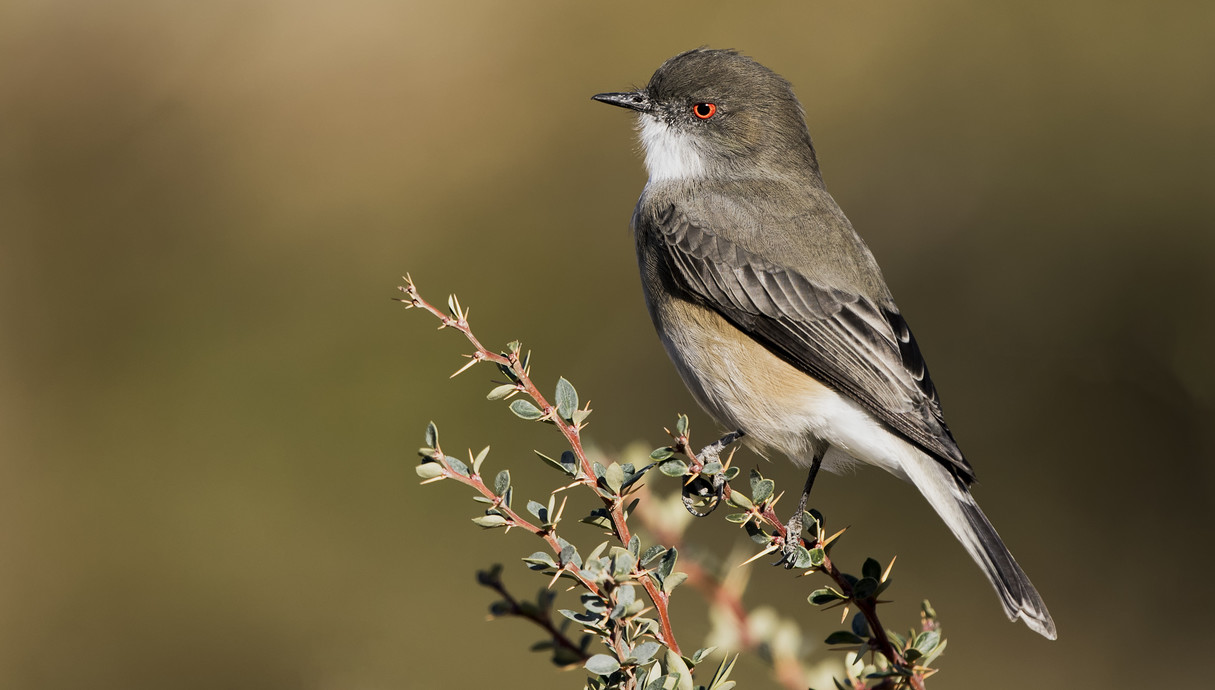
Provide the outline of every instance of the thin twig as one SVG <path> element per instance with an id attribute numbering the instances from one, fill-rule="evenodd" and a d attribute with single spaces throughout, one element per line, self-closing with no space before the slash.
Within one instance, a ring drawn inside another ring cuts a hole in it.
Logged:
<path id="1" fill-rule="evenodd" d="M 531 397 L 544 415 L 540 418 L 557 426 L 577 458 L 581 468 L 576 480 L 595 489 L 607 509 L 615 537 L 626 546 L 632 538 L 625 520 L 623 496 L 606 495 L 596 488 L 597 481 L 592 465 L 582 445 L 579 426 L 561 418 L 532 381 L 516 351 L 503 354 L 488 351 L 472 333 L 467 320 L 467 311 L 461 311 L 456 303 L 453 314 L 446 314 L 422 298 L 411 278 L 406 275 L 406 285 L 400 288 L 408 297 L 401 301 L 408 307 L 424 309 L 440 320 L 441 326 L 454 329 L 462 333 L 476 350 L 471 356 L 472 361 L 489 361 L 509 369 L 524 393 Z M 652 576 L 638 566 L 634 567 L 632 576 L 642 584 L 658 614 L 660 627 L 659 641 L 677 654 L 681 653 L 670 622 L 668 593 L 663 592 Z M 528 531 L 544 536 L 560 554 L 556 539 L 543 530 L 537 531 L 534 527 Z M 600 593 L 592 583 L 579 576 L 579 580 L 593 592 Z M 476 484 L 464 482 L 484 491 L 489 491 L 479 479 Z M 500 511 L 504 507 L 495 505 Z"/>
<path id="2" fill-rule="evenodd" d="M 554 644 L 564 648 L 574 653 L 580 662 L 584 662 L 590 657 L 581 646 L 568 638 L 563 631 L 554 625 L 546 610 L 542 615 L 538 610 L 534 611 L 527 607 L 523 607 L 509 592 L 497 577 L 490 580 L 483 580 L 482 584 L 498 593 L 508 605 L 509 609 L 506 613 L 511 615 L 529 620 L 543 629 L 549 634 Z"/>

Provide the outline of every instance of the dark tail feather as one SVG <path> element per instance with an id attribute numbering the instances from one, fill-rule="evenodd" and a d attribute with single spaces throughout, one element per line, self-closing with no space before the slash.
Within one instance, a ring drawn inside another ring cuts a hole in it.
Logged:
<path id="1" fill-rule="evenodd" d="M 1022 619 L 1033 630 L 1053 641 L 1057 637 L 1055 625 L 1043 600 L 1025 573 L 1017 563 L 990 522 L 975 502 L 967 489 L 955 483 L 955 492 L 970 529 L 966 537 L 974 541 L 977 548 L 968 546 L 967 550 L 979 565 L 995 589 L 1010 620 Z"/>
<path id="2" fill-rule="evenodd" d="M 906 468 L 908 476 L 930 503 L 982 570 L 995 589 L 1010 620 L 1022 619 L 1032 630 L 1052 640 L 1057 638 L 1055 625 L 1041 597 L 974 500 L 967 488 L 952 476 L 946 468 L 927 455 L 917 452 L 916 466 Z"/>

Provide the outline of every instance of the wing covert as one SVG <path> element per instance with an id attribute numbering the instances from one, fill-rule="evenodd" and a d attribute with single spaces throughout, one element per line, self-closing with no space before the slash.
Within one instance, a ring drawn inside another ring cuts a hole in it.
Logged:
<path id="1" fill-rule="evenodd" d="M 671 205 L 658 214 L 637 214 L 635 232 L 651 234 L 660 248 L 659 257 L 675 286 L 687 297 L 713 310 L 783 360 L 857 402 L 901 436 L 944 463 L 960 479 L 969 484 L 975 477 L 944 421 L 934 385 L 909 327 L 892 303 L 880 305 L 861 295 L 820 285 L 807 276 L 774 263 L 692 221 Z"/>

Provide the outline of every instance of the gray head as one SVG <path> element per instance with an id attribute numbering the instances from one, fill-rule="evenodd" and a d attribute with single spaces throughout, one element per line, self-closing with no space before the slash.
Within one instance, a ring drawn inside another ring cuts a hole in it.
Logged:
<path id="1" fill-rule="evenodd" d="M 640 135 L 646 154 L 646 164 L 651 180 L 747 177 L 804 177 L 819 182 L 817 162 L 800 104 L 786 80 L 753 60 L 734 51 L 701 49 L 685 52 L 666 61 L 654 74 L 645 88 L 635 92 L 596 94 L 595 100 L 638 111 Z"/>

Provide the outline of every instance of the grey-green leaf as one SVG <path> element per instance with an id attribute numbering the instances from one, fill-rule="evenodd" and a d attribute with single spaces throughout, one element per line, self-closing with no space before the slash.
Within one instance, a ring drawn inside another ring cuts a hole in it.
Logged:
<path id="1" fill-rule="evenodd" d="M 876 591 L 878 584 L 876 579 L 869 577 L 863 577 L 854 584 L 852 595 L 854 599 L 864 599 L 873 595 Z"/>
<path id="2" fill-rule="evenodd" d="M 592 673 L 599 675 L 609 675 L 620 669 L 620 663 L 614 658 L 605 654 L 596 654 L 589 658 L 585 664 L 585 668 Z"/>
<path id="3" fill-rule="evenodd" d="M 774 492 L 774 481 L 770 479 L 763 479 L 753 485 L 754 487 L 751 498 L 754 503 L 762 503 L 771 497 Z"/>
<path id="4" fill-rule="evenodd" d="M 687 573 L 681 572 L 673 572 L 662 580 L 662 588 L 665 593 L 669 594 L 678 586 L 688 579 Z"/>
<path id="5" fill-rule="evenodd" d="M 881 563 L 872 558 L 867 558 L 862 567 L 862 573 L 864 577 L 872 578 L 876 580 L 880 580 L 882 572 Z"/>
<path id="6" fill-rule="evenodd" d="M 444 469 L 438 462 L 428 462 L 417 465 L 415 469 L 419 477 L 425 480 L 444 475 Z"/>
<path id="7" fill-rule="evenodd" d="M 437 427 L 433 421 L 428 423 L 425 435 L 425 442 L 428 448 L 438 448 L 438 436 Z"/>
<path id="8" fill-rule="evenodd" d="M 469 467 L 461 461 L 451 456 L 446 456 L 445 459 L 451 470 L 465 477 L 470 477 L 470 472 Z"/>
<path id="9" fill-rule="evenodd" d="M 509 470 L 504 469 L 498 473 L 494 481 L 494 493 L 499 496 L 502 496 L 510 486 L 510 475 Z"/>
<path id="10" fill-rule="evenodd" d="M 668 459 L 672 457 L 674 453 L 673 449 L 670 447 L 661 447 L 651 451 L 650 458 L 656 461 L 660 461 Z"/>
<path id="11" fill-rule="evenodd" d="M 832 632 L 825 640 L 825 643 L 829 645 L 844 644 L 859 644 L 865 640 L 851 631 L 841 631 Z"/>
<path id="12" fill-rule="evenodd" d="M 523 419 L 531 421 L 540 419 L 544 416 L 543 412 L 530 401 L 522 399 L 517 399 L 510 404 L 509 409 L 517 416 Z"/>
<path id="13" fill-rule="evenodd" d="M 614 493 L 619 493 L 625 478 L 623 468 L 620 464 L 613 462 L 606 469 L 603 476 L 608 487 Z"/>
<path id="14" fill-rule="evenodd" d="M 830 587 L 826 587 L 814 591 L 808 596 L 808 600 L 811 604 L 818 605 L 822 605 L 847 598 L 842 595 L 842 594 Z"/>
<path id="15" fill-rule="evenodd" d="M 578 396 L 574 387 L 569 381 L 562 377 L 556 383 L 555 400 L 558 413 L 560 417 L 567 420 L 571 419 L 574 412 L 578 407 Z"/>
<path id="16" fill-rule="evenodd" d="M 487 400 L 499 400 L 507 397 L 518 389 L 515 384 L 504 384 L 496 387 L 487 394 Z"/>
<path id="17" fill-rule="evenodd" d="M 687 463 L 682 460 L 673 458 L 662 462 L 659 466 L 659 471 L 666 476 L 675 477 L 679 477 L 683 476 L 687 473 L 688 467 Z"/>
<path id="18" fill-rule="evenodd" d="M 824 564 L 826 556 L 825 551 L 821 548 L 816 548 L 809 551 L 810 561 L 810 567 L 818 567 Z"/>
<path id="19" fill-rule="evenodd" d="M 472 469 L 473 473 L 480 474 L 480 469 L 491 447 L 487 446 L 476 455 L 473 461 Z"/>

